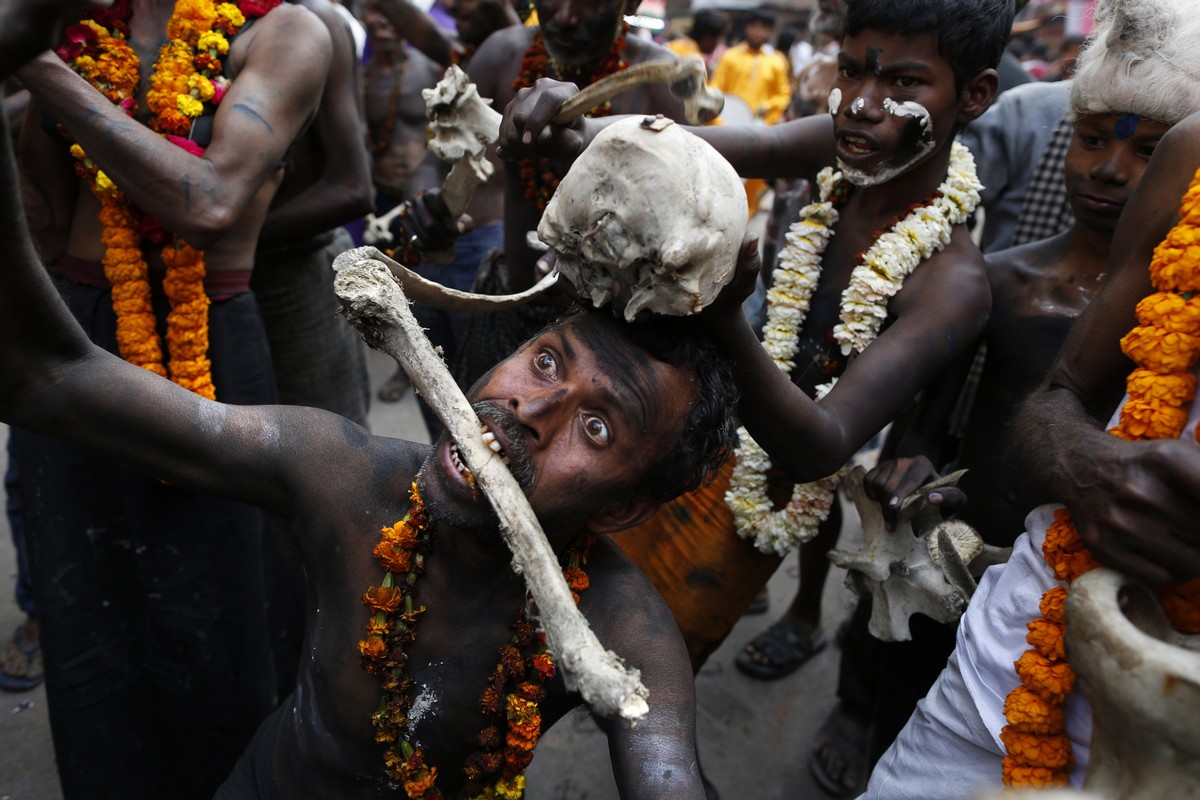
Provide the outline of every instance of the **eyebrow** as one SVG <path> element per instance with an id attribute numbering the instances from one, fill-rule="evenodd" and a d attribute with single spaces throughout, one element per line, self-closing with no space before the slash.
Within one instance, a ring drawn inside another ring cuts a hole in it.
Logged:
<path id="1" fill-rule="evenodd" d="M 595 344 L 581 339 L 594 357 L 598 366 L 621 391 L 614 391 L 607 383 L 593 384 L 604 403 L 615 411 L 632 406 L 635 427 L 634 431 L 645 431 L 650 417 L 645 388 L 630 378 L 634 373 L 633 365 L 620 358 L 606 333 L 600 333 Z M 569 361 L 576 361 L 576 352 L 561 330 L 555 330 L 552 335 Z M 625 420 L 617 420 L 624 425 L 630 425 Z M 626 402 L 630 397 L 634 402 Z"/>
<path id="2" fill-rule="evenodd" d="M 932 67 L 924 62 L 911 60 L 893 62 L 881 67 L 879 71 L 881 75 L 903 72 L 912 72 L 927 73 L 932 71 Z M 861 70 L 866 68 L 859 61 L 843 52 L 838 54 L 838 60 L 842 65 Z"/>

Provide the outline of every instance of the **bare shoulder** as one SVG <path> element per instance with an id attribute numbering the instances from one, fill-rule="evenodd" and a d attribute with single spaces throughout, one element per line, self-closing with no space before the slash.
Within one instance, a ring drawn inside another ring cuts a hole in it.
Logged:
<path id="1" fill-rule="evenodd" d="M 959 225 L 955 229 L 947 246 L 929 257 L 912 272 L 888 309 L 898 317 L 907 314 L 931 315 L 935 318 L 943 318 L 947 316 L 966 317 L 985 315 L 990 307 L 990 292 L 985 261 L 982 254 L 970 238 L 965 226 Z"/>
<path id="2" fill-rule="evenodd" d="M 287 62 L 293 66 L 288 72 L 295 73 L 307 65 L 319 66 L 323 75 L 332 54 L 332 40 L 329 26 L 313 11 L 303 6 L 285 2 L 273 8 L 264 16 L 256 20 L 247 33 L 235 40 L 230 56 L 240 67 L 239 71 L 254 70 L 268 72 L 280 69 L 280 53 L 287 53 Z"/>
<path id="3" fill-rule="evenodd" d="M 1066 234 L 1061 234 L 1050 238 L 1027 243 L 985 255 L 985 263 L 989 284 L 992 290 L 994 299 L 1013 283 L 1017 279 L 1025 280 L 1034 278 L 1048 271 L 1060 261 L 1062 254 L 1062 241 Z"/>
<path id="4" fill-rule="evenodd" d="M 629 36 L 627 42 L 625 55 L 627 63 L 634 64 L 649 61 L 674 59 L 679 58 L 674 52 L 663 46 L 651 41 L 634 36 Z"/>
<path id="5" fill-rule="evenodd" d="M 499 100 L 506 104 L 512 95 L 511 85 L 519 71 L 524 54 L 532 43 L 535 30 L 526 26 L 514 25 L 494 31 L 479 47 L 471 59 L 466 71 L 483 96 Z M 497 110 L 503 110 L 501 105 Z"/>
<path id="6" fill-rule="evenodd" d="M 677 625 L 666 603 L 650 581 L 608 537 L 600 537 L 593 546 L 587 566 L 591 586 L 581 601 L 580 608 L 603 643 L 628 658 L 630 650 L 643 650 L 649 641 L 669 642 L 680 639 Z"/>

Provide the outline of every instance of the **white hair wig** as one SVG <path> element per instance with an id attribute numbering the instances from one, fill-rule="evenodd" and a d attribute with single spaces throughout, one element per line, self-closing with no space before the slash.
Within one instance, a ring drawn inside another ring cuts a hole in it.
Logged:
<path id="1" fill-rule="evenodd" d="M 1077 114 L 1098 113 L 1132 114 L 1173 125 L 1200 108 L 1200 9 L 1195 0 L 1100 0 L 1095 13 L 1096 29 L 1079 57 L 1071 95 L 1072 110 Z"/>

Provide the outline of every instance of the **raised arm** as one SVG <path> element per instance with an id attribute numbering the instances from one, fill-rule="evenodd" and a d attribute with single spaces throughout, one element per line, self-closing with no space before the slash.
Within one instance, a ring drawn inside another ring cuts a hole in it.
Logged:
<path id="1" fill-rule="evenodd" d="M 163 225 L 197 248 L 206 249 L 230 229 L 268 178 L 278 168 L 285 151 L 314 113 L 330 60 L 330 37 L 323 24 L 307 10 L 287 4 L 277 7 L 246 33 L 243 63 L 215 115 L 212 143 L 200 159 L 182 150 L 127 115 L 76 74 L 52 52 L 43 53 L 17 74 L 23 83 L 60 124 L 65 126 L 87 152 L 139 207 L 152 209 Z M 162 186 L 176 187 L 164 192 Z"/>
<path id="2" fill-rule="evenodd" d="M 462 46 L 455 37 L 443 29 L 426 13 L 409 0 L 380 0 L 380 9 L 395 29 L 410 43 L 426 56 L 443 67 L 448 67 L 453 61 L 456 54 L 461 54 L 463 50 Z"/>
<path id="3" fill-rule="evenodd" d="M 365 123 L 357 99 L 359 94 L 357 61 L 352 36 L 348 26 L 328 0 L 309 0 L 304 5 L 315 13 L 328 30 L 331 40 L 331 61 L 312 131 L 319 149 L 322 167 L 318 180 L 299 193 L 272 207 L 260 233 L 260 242 L 265 246 L 276 245 L 320 231 L 328 230 L 364 216 L 373 209 L 373 190 L 370 159 L 365 144 Z"/>
<path id="4" fill-rule="evenodd" d="M 812 177 L 824 166 L 834 164 L 834 144 L 832 120 L 825 114 L 771 126 L 711 126 L 688 128 L 691 132 L 705 140 L 721 153 L 742 177 L 776 178 L 789 177 Z M 596 134 L 619 117 L 579 120 L 567 126 L 553 125 L 552 120 L 566 100 L 579 91 L 573 84 L 541 78 L 533 87 L 521 90 L 505 110 L 499 142 L 504 158 L 534 158 L 549 155 L 557 158 L 572 159 L 578 156 Z"/>
<path id="5" fill-rule="evenodd" d="M 1099 294 L 1078 318 L 1046 383 L 1025 403 L 1014 432 L 1021 471 L 1035 497 L 1062 502 L 1070 509 L 1083 540 L 1097 557 L 1119 570 L 1158 584 L 1200 577 L 1200 450 L 1194 441 L 1170 440 L 1126 442 L 1103 432 L 1124 391 L 1124 380 L 1134 365 L 1120 350 L 1119 341 L 1136 325 L 1135 305 L 1152 290 L 1147 269 L 1154 249 L 1178 220 L 1179 202 L 1200 163 L 1200 116 L 1194 115 L 1175 126 L 1161 142 L 1126 209 L 1115 236 L 1107 278 Z"/>
<path id="6" fill-rule="evenodd" d="M 723 299 L 701 315 L 716 341 L 735 365 L 742 396 L 738 413 L 750 434 L 795 481 L 812 481 L 833 473 L 876 433 L 896 417 L 933 378 L 976 340 L 990 310 L 990 295 L 982 260 L 960 225 L 947 249 L 932 257 L 912 274 L 888 305 L 892 321 L 866 350 L 852 360 L 827 397 L 816 403 L 773 363 L 737 306 Z M 744 248 L 738 271 L 744 276 L 755 271 L 757 256 Z"/>

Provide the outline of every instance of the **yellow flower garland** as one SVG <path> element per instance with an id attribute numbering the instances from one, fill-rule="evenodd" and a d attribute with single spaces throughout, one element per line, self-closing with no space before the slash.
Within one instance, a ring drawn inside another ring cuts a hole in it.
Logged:
<path id="1" fill-rule="evenodd" d="M 209 0 L 178 0 L 167 28 L 168 42 L 161 50 L 151 77 L 146 103 L 155 115 L 150 125 L 175 144 L 199 156 L 204 151 L 186 139 L 196 118 L 204 113 L 206 105 L 219 103 L 224 91 L 218 77 L 229 45 L 226 35 L 234 35 L 245 23 L 246 17 L 264 15 L 278 0 L 256 3 L 248 14 L 232 3 Z M 101 203 L 102 242 L 106 250 L 101 262 L 113 291 L 113 305 L 117 318 L 117 350 L 125 360 L 166 377 L 149 287 L 149 268 L 142 253 L 142 228 L 146 220 L 77 143 L 70 146 L 79 172 Z M 168 271 L 163 285 L 172 309 L 168 318 L 167 347 L 170 357 L 170 377 L 176 383 L 206 398 L 215 398 L 208 353 L 208 298 L 204 288 L 205 266 L 203 253 L 175 236 L 165 243 L 161 256 Z M 88 82 L 127 113 L 133 116 L 140 61 L 127 39 L 131 7 L 128 0 L 117 0 L 111 8 L 95 9 L 82 22 L 68 28 L 59 55 Z"/>
<path id="2" fill-rule="evenodd" d="M 1188 421 L 1187 404 L 1194 398 L 1198 381 L 1192 371 L 1200 357 L 1200 241 L 1200 171 L 1181 202 L 1181 220 L 1156 249 L 1150 267 L 1151 282 L 1158 291 L 1139 302 L 1136 311 L 1139 323 L 1121 342 L 1123 350 L 1138 366 L 1127 379 L 1128 398 L 1110 434 L 1128 440 L 1179 438 Z M 1066 786 L 1073 756 L 1065 730 L 1064 704 L 1075 683 L 1075 675 L 1068 664 L 1064 646 L 1065 621 L 1063 610 L 1068 588 L 1055 586 L 1044 594 L 1039 610 L 1043 617 L 1030 623 L 1027 641 L 1032 647 L 1014 665 L 1021 682 L 1004 703 L 1007 724 L 1000 734 L 1007 751 L 1002 767 L 1004 785 L 1019 788 Z M 1046 535 L 1042 554 L 1058 580 L 1068 584 L 1100 564 L 1086 550 L 1068 511 L 1059 508 Z M 1158 592 L 1165 613 L 1179 632 L 1200 634 L 1200 578 Z"/>

